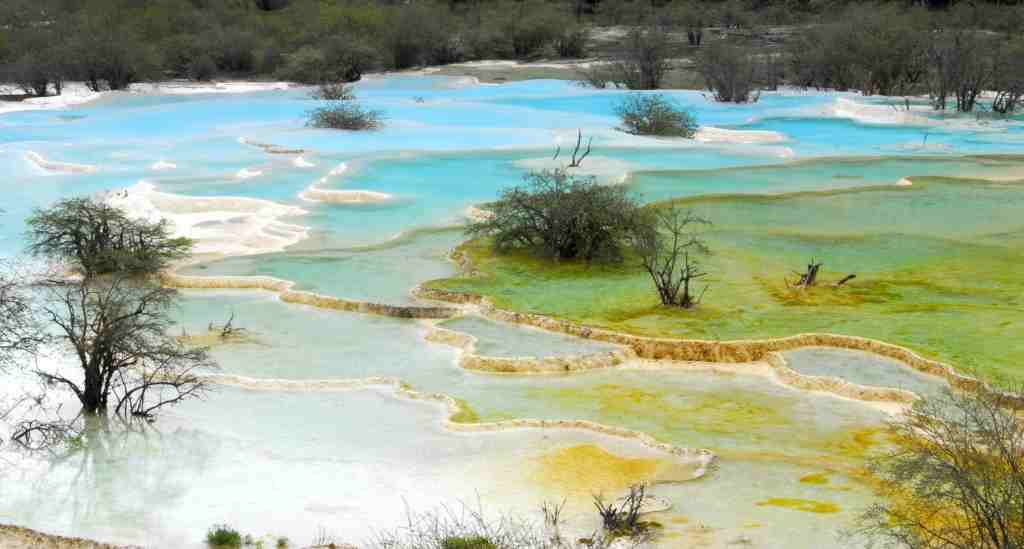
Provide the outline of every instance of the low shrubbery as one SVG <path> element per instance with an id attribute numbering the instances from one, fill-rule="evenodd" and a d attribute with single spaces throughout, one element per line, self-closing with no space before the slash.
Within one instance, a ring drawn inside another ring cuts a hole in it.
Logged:
<path id="1" fill-rule="evenodd" d="M 621 130 L 634 135 L 693 138 L 698 128 L 696 120 L 689 111 L 676 105 L 673 101 L 660 94 L 631 94 L 623 99 L 615 108 L 616 113 L 620 116 L 622 123 Z"/>
<path id="2" fill-rule="evenodd" d="M 525 176 L 525 184 L 504 190 L 499 199 L 486 207 L 492 214 L 467 226 L 467 233 L 475 237 L 490 237 L 498 251 L 518 249 L 536 250 L 544 255 L 562 260 L 618 260 L 622 258 L 624 245 L 631 235 L 641 217 L 639 213 L 639 201 L 628 193 L 624 187 L 599 185 L 594 178 L 577 178 L 563 169 L 532 172 Z"/>
<path id="3" fill-rule="evenodd" d="M 225 524 L 212 526 L 208 531 L 206 537 L 207 545 L 213 549 L 230 548 L 238 548 L 242 546 L 243 539 L 241 534 L 236 530 Z"/>
<path id="4" fill-rule="evenodd" d="M 311 127 L 325 129 L 360 131 L 365 130 L 376 130 L 382 126 L 384 118 L 381 111 L 364 108 L 354 101 L 333 102 L 326 106 L 317 108 L 310 111 L 307 124 Z"/>

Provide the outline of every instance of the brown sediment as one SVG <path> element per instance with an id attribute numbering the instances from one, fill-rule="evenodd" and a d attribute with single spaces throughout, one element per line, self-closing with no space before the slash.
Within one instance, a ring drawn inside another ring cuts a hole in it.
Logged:
<path id="1" fill-rule="evenodd" d="M 171 272 L 161 273 L 161 283 L 165 286 L 173 288 L 206 289 L 240 289 L 263 290 L 278 293 L 281 300 L 285 302 L 312 306 L 320 308 L 402 318 L 425 318 L 440 319 L 451 318 L 462 313 L 456 308 L 441 306 L 400 306 L 344 299 L 310 292 L 293 290 L 294 282 L 265 276 L 191 276 L 181 275 Z"/>
<path id="2" fill-rule="evenodd" d="M 139 549 L 135 546 L 125 546 L 108 544 L 79 538 L 75 538 L 52 535 L 26 528 L 9 525 L 0 524 L 0 547 L 7 549 Z"/>

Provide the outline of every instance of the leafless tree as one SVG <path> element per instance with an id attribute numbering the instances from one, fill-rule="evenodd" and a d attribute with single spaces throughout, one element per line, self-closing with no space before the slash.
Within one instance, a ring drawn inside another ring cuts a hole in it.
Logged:
<path id="1" fill-rule="evenodd" d="M 69 389 L 79 398 L 84 415 L 105 416 L 109 411 L 122 418 L 150 418 L 157 409 L 190 398 L 202 396 L 208 387 L 197 371 L 215 366 L 204 348 L 189 348 L 167 333 L 172 323 L 169 313 L 177 292 L 135 278 L 112 276 L 87 279 L 82 283 L 50 282 L 45 287 L 47 298 L 42 306 L 45 316 L 57 329 L 56 340 L 68 348 L 77 361 L 74 374 L 60 369 L 38 369 L 37 374 L 46 382 Z"/>
<path id="2" fill-rule="evenodd" d="M 1018 549 L 1024 546 L 1024 421 L 1008 407 L 1010 394 L 991 391 L 964 393 L 948 391 L 941 395 L 918 401 L 903 419 L 893 423 L 892 430 L 899 443 L 896 449 L 872 462 L 871 469 L 882 481 L 885 500 L 870 507 L 860 518 L 857 528 L 850 535 L 863 536 L 887 546 L 914 549 Z"/>
<path id="3" fill-rule="evenodd" d="M 695 58 L 696 68 L 705 81 L 705 85 L 712 93 L 716 101 L 738 103 L 756 102 L 760 96 L 760 79 L 765 71 L 764 62 L 739 46 L 720 41 L 705 45 Z"/>
<path id="4" fill-rule="evenodd" d="M 0 371 L 14 364 L 21 359 L 32 354 L 45 339 L 32 307 L 32 298 L 21 277 L 11 268 L 9 263 L 0 262 Z"/>
<path id="5" fill-rule="evenodd" d="M 582 131 L 578 129 L 578 138 L 571 157 L 571 161 L 568 167 L 573 168 L 581 166 L 583 160 L 590 154 L 593 138 L 591 137 L 587 140 L 586 150 L 579 154 L 582 146 Z M 559 145 L 552 160 L 557 160 L 561 150 Z"/>
<path id="6" fill-rule="evenodd" d="M 954 98 L 956 112 L 973 112 L 978 98 L 985 89 L 993 83 L 995 73 L 990 53 L 994 46 L 990 41 L 969 30 L 957 29 L 944 31 L 935 38 L 929 51 L 929 59 L 932 65 L 930 91 L 933 107 L 938 110 L 945 110 L 950 97 Z"/>
<path id="7" fill-rule="evenodd" d="M 697 229 L 712 224 L 709 220 L 676 206 L 657 209 L 651 214 L 652 218 L 635 238 L 635 247 L 644 269 L 650 276 L 664 305 L 692 308 L 700 302 L 706 290 L 707 286 L 698 295 L 694 295 L 694 283 L 709 275 L 702 267 L 697 255 L 709 254 L 709 249 Z"/>
<path id="8" fill-rule="evenodd" d="M 672 67 L 671 59 L 673 48 L 667 28 L 660 24 L 650 24 L 630 31 L 619 58 L 607 67 L 612 80 L 624 87 L 634 90 L 652 90 L 662 88 L 665 77 Z"/>

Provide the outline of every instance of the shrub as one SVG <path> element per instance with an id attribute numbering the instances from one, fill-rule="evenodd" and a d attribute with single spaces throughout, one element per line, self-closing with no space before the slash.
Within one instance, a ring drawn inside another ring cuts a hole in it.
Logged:
<path id="1" fill-rule="evenodd" d="M 460 537 L 449 537 L 442 540 L 441 549 L 497 549 L 495 544 L 485 537 L 477 535 L 472 536 Z"/>
<path id="2" fill-rule="evenodd" d="M 704 78 L 706 87 L 712 92 L 716 101 L 738 103 L 755 102 L 759 99 L 757 80 L 760 68 L 754 56 L 741 47 L 723 42 L 717 42 L 703 46 L 696 58 L 696 69 Z"/>
<path id="3" fill-rule="evenodd" d="M 382 112 L 377 110 L 365 109 L 353 101 L 345 101 L 336 103 L 310 111 L 307 125 L 314 128 L 345 130 L 376 130 L 382 126 L 384 117 Z"/>
<path id="4" fill-rule="evenodd" d="M 319 100 L 338 101 L 343 101 L 354 100 L 355 96 L 350 87 L 342 83 L 323 83 L 310 94 L 311 98 Z"/>
<path id="5" fill-rule="evenodd" d="M 698 126 L 695 117 L 687 110 L 679 107 L 671 100 L 659 94 L 631 94 L 623 99 L 621 103 L 616 106 L 615 110 L 622 120 L 622 131 L 636 135 L 644 135 L 691 138 L 695 136 Z"/>
<path id="6" fill-rule="evenodd" d="M 206 537 L 207 544 L 212 548 L 237 548 L 242 546 L 242 536 L 238 531 L 225 524 L 213 525 L 208 531 Z"/>
<path id="7" fill-rule="evenodd" d="M 496 250 L 531 249 L 561 260 L 581 259 L 586 260 L 621 260 L 623 244 L 629 239 L 640 217 L 638 200 L 627 193 L 624 187 L 599 185 L 594 178 L 576 178 L 563 169 L 528 173 L 524 178 L 526 184 L 505 189 L 498 200 L 486 207 L 493 215 L 470 224 L 466 232 L 475 237 L 491 236 Z"/>

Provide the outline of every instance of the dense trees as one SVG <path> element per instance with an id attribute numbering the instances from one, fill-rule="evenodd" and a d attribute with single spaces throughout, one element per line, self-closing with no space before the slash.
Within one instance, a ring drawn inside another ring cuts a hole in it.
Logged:
<path id="1" fill-rule="evenodd" d="M 577 178 L 563 169 L 529 173 L 525 178 L 525 184 L 506 189 L 498 200 L 486 206 L 490 214 L 467 227 L 467 233 L 474 237 L 487 236 L 493 238 L 495 248 L 500 251 L 519 249 L 536 250 L 547 256 L 563 260 L 617 260 L 622 258 L 624 246 L 632 236 L 641 218 L 638 202 L 624 187 L 599 185 L 594 178 Z"/>

